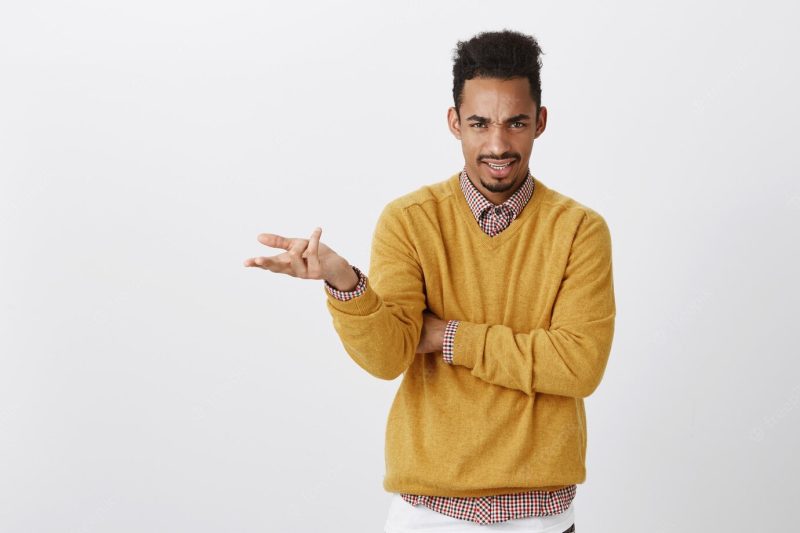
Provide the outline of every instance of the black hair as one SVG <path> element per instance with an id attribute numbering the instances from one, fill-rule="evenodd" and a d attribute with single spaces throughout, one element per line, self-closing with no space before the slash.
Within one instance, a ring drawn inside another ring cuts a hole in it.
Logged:
<path id="1" fill-rule="evenodd" d="M 541 104 L 541 86 L 540 75 L 542 50 L 534 37 L 511 30 L 505 29 L 497 32 L 481 32 L 467 41 L 458 41 L 453 56 L 453 98 L 457 114 L 460 118 L 459 108 L 462 102 L 465 80 L 476 78 L 492 78 L 509 79 L 519 77 L 528 77 L 532 99 L 537 103 L 537 114 Z"/>

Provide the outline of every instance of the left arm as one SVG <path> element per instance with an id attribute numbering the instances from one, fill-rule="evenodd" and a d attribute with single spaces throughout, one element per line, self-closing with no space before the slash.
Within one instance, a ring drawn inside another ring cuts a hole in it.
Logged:
<path id="1" fill-rule="evenodd" d="M 517 333 L 505 325 L 481 324 L 459 321 L 454 340 L 453 363 L 471 368 L 471 374 L 487 382 L 518 390 L 531 396 L 536 392 L 580 398 L 588 397 L 598 386 L 604 373 L 612 342 L 616 311 L 613 282 L 610 232 L 604 219 L 595 212 L 589 210 L 580 224 L 575 235 L 563 279 L 554 304 L 550 327 Z"/>

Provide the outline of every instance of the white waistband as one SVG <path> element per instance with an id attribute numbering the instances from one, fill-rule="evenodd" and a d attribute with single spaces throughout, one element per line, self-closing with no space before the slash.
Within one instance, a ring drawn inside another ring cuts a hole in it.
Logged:
<path id="1" fill-rule="evenodd" d="M 558 515 L 519 518 L 506 521 L 488 524 L 481 524 L 448 516 L 432 510 L 424 505 L 413 506 L 404 500 L 400 494 L 395 493 L 392 497 L 386 522 L 384 528 L 384 533 L 414 533 L 489 532 L 502 531 L 522 533 L 562 533 L 574 523 L 574 500 L 567 510 Z"/>

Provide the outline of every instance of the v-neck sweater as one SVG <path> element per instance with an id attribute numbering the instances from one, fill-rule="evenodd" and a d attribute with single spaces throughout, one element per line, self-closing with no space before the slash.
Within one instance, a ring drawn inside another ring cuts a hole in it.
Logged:
<path id="1" fill-rule="evenodd" d="M 534 194 L 518 217 L 501 233 L 491 238 L 477 224 L 460 189 L 458 172 L 446 180 L 422 187 L 390 202 L 381 212 L 373 236 L 369 274 L 363 295 L 343 302 L 326 291 L 328 308 L 345 350 L 358 365 L 374 376 L 389 380 L 404 374 L 386 421 L 386 471 L 383 483 L 386 491 L 438 496 L 481 496 L 540 490 L 556 490 L 584 481 L 587 434 L 583 399 L 594 392 L 602 378 L 610 352 L 615 316 L 610 233 L 605 220 L 594 210 L 550 188 L 535 177 Z M 444 320 L 459 320 L 452 366 L 443 361 L 441 353 L 416 354 L 422 326 L 422 313 L 426 308 Z"/>

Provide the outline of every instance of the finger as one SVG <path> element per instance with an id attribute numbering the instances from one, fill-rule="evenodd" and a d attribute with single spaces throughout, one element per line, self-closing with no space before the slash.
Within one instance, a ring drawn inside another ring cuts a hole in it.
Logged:
<path id="1" fill-rule="evenodd" d="M 307 261 L 308 275 L 311 277 L 319 277 L 320 273 L 320 266 L 318 252 L 319 243 L 322 230 L 319 226 L 312 233 L 305 253 L 303 254 Z"/>
<path id="2" fill-rule="evenodd" d="M 304 239 L 294 239 L 290 247 L 287 251 L 288 258 L 290 262 L 292 270 L 295 276 L 303 278 L 307 278 L 307 268 L 305 262 L 302 257 L 303 252 L 306 250 L 308 241 Z"/>
<path id="3" fill-rule="evenodd" d="M 287 254 L 281 254 L 280 256 L 268 257 L 259 257 L 251 258 L 245 261 L 245 266 L 252 267 L 257 267 L 274 272 L 292 275 L 292 269 L 290 264 L 286 258 L 281 259 L 281 256 L 285 256 Z"/>
<path id="4" fill-rule="evenodd" d="M 267 246 L 275 248 L 280 248 L 288 251 L 292 244 L 293 239 L 289 239 L 282 236 L 276 234 L 266 233 L 262 233 L 257 236 L 258 241 Z"/>

